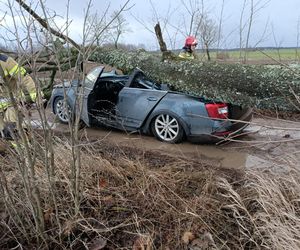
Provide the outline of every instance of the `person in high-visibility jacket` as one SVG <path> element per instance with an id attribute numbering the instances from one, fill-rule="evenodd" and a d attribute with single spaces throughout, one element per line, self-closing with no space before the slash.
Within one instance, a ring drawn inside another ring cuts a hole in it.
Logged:
<path id="1" fill-rule="evenodd" d="M 35 84 L 31 77 L 27 74 L 25 69 L 18 64 L 14 59 L 4 54 L 0 54 L 0 137 L 8 139 L 12 139 L 11 131 L 14 131 L 16 128 L 17 119 L 17 114 L 12 104 L 9 93 L 11 92 L 15 98 L 18 102 L 26 100 L 31 99 L 32 103 L 36 101 L 37 95 Z"/>
<path id="2" fill-rule="evenodd" d="M 197 41 L 195 37 L 191 36 L 188 36 L 185 41 L 185 46 L 184 46 L 179 54 L 179 57 L 183 59 L 195 59 L 195 49 L 197 45 Z"/>

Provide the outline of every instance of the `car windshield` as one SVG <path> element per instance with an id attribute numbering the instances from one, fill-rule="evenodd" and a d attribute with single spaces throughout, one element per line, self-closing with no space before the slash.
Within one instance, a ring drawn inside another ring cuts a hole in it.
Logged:
<path id="1" fill-rule="evenodd" d="M 85 79 L 84 86 L 88 88 L 91 88 L 92 89 L 99 75 L 102 70 L 102 68 L 100 67 L 96 67 L 96 68 L 92 70 L 92 71 L 88 73 Z"/>

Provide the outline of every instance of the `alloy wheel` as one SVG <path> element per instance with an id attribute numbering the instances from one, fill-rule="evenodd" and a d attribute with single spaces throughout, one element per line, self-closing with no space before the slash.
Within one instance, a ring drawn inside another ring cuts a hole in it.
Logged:
<path id="1" fill-rule="evenodd" d="M 155 125 L 155 130 L 157 134 L 160 138 L 161 140 L 170 142 L 171 141 L 172 141 L 178 136 L 180 128 L 180 126 L 176 118 L 173 117 L 167 114 L 162 114 L 156 117 L 154 127 Z"/>
<path id="2" fill-rule="evenodd" d="M 62 99 L 61 99 L 56 102 L 56 113 L 58 117 L 62 122 L 67 123 L 68 123 L 71 116 L 71 109 L 69 105 Z"/>

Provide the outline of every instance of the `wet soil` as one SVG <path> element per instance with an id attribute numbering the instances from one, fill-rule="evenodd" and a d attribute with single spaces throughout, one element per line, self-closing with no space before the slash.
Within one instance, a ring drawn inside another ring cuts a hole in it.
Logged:
<path id="1" fill-rule="evenodd" d="M 188 141 L 178 144 L 171 144 L 160 142 L 151 136 L 136 134 L 138 133 L 129 134 L 122 131 L 113 130 L 105 128 L 84 128 L 80 130 L 80 136 L 85 143 L 91 143 L 100 142 L 104 145 L 112 145 L 120 150 L 128 156 L 137 155 L 141 158 L 151 155 L 157 156 L 152 159 L 158 163 L 166 159 L 175 157 L 179 160 L 193 162 L 205 166 L 211 166 L 226 169 L 242 170 L 246 168 L 268 168 L 287 169 L 287 165 L 299 165 L 300 159 L 300 123 L 297 115 L 289 116 L 290 120 L 277 117 L 272 113 L 260 112 L 256 112 L 253 120 L 245 131 L 243 136 L 229 140 L 225 140 L 221 143 L 217 145 L 194 144 Z M 48 119 L 56 134 L 59 135 L 67 135 L 69 130 L 68 125 L 58 123 L 52 113 L 47 109 Z M 32 124 L 38 128 L 38 115 L 33 112 L 32 119 Z"/>

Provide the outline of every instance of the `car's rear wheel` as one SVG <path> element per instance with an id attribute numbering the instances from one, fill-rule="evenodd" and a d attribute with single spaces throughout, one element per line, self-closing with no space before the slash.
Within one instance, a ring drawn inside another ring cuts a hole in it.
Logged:
<path id="1" fill-rule="evenodd" d="M 157 116 L 156 116 L 151 125 L 151 128 L 152 132 L 158 140 L 165 142 L 172 143 L 178 143 L 182 141 L 184 137 L 184 131 L 180 123 L 177 118 L 172 116 L 168 114 L 161 114 Z"/>
<path id="2" fill-rule="evenodd" d="M 54 102 L 54 112 L 57 116 L 60 122 L 65 123 L 65 124 L 69 123 L 70 119 L 72 116 L 72 111 L 70 105 L 66 102 L 65 101 L 63 97 L 57 97 Z"/>

